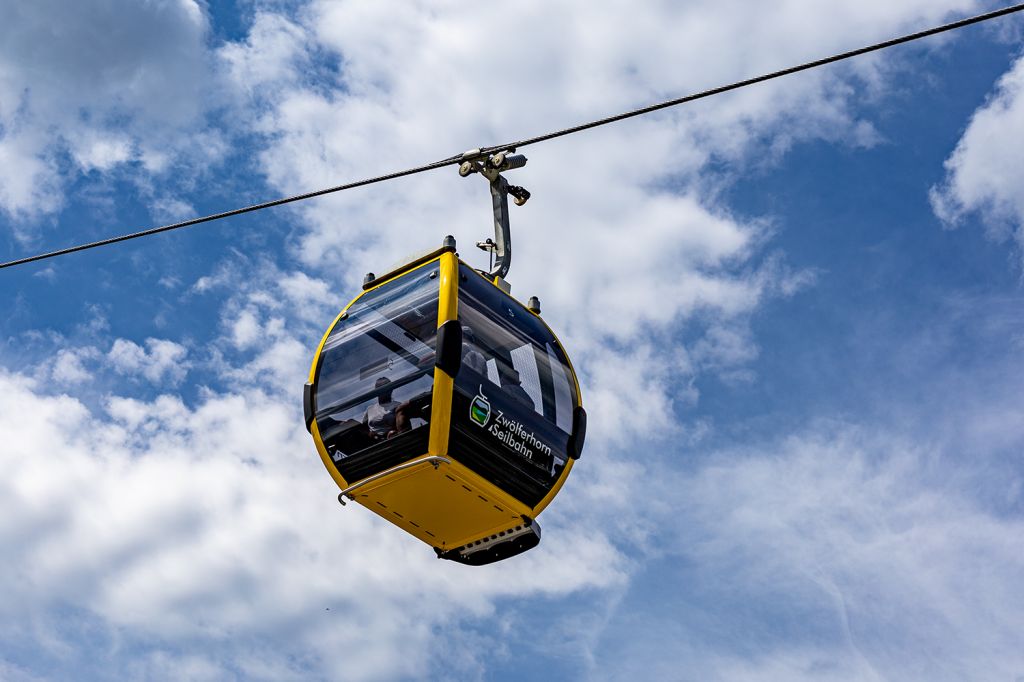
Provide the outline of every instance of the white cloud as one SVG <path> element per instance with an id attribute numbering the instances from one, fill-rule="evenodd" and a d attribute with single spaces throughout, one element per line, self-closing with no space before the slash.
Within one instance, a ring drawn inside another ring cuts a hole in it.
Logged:
<path id="1" fill-rule="evenodd" d="M 186 376 L 189 366 L 186 358 L 188 351 L 184 346 L 172 341 L 163 339 L 147 338 L 144 348 L 129 340 L 116 339 L 106 357 L 118 373 L 129 375 L 139 375 L 154 383 L 167 382 L 172 386 L 180 383 Z"/>
<path id="2" fill-rule="evenodd" d="M 84 366 L 83 359 L 95 359 L 99 354 L 96 349 L 87 347 L 82 349 L 62 349 L 57 352 L 51 372 L 53 380 L 59 384 L 79 384 L 92 379 L 92 375 Z"/>
<path id="3" fill-rule="evenodd" d="M 284 299 L 292 308 L 298 317 L 312 321 L 322 321 L 323 307 L 329 307 L 333 297 L 328 283 L 321 279 L 314 278 L 303 272 L 298 271 L 289 273 L 282 273 L 279 278 L 277 284 Z"/>
<path id="4" fill-rule="evenodd" d="M 78 2 L 70 4 L 50 0 L 32 3 L 6 3 L 0 10 L 0 209 L 19 221 L 18 236 L 28 237 L 35 231 L 31 221 L 61 208 L 64 189 L 70 178 L 82 173 L 109 173 L 135 160 L 151 172 L 160 172 L 181 155 L 188 156 L 194 173 L 218 148 L 215 138 L 199 130 L 206 107 L 212 105 L 206 48 L 207 19 L 194 0 L 163 0 L 145 3 Z"/>
<path id="5" fill-rule="evenodd" d="M 89 129 L 84 131 L 79 139 L 75 140 L 71 152 L 75 160 L 85 173 L 93 170 L 108 171 L 118 164 L 128 161 L 132 156 L 132 143 L 127 137 L 121 134 Z"/>
<path id="6" fill-rule="evenodd" d="M 40 141 L 8 132 L 0 140 L 0 165 L 5 171 L 0 179 L 0 203 L 9 213 L 52 212 L 59 208 L 63 200 L 59 190 L 60 183 L 51 154 Z"/>
<path id="7" fill-rule="evenodd" d="M 213 349 L 215 370 L 232 386 L 251 386 L 291 397 L 308 372 L 316 345 L 327 327 L 347 301 L 331 291 L 327 282 L 298 271 L 285 271 L 265 259 L 254 260 L 238 253 L 219 264 L 213 274 L 199 278 L 190 290 L 192 294 L 207 295 L 227 292 L 227 297 L 221 304 L 221 334 L 208 345 Z"/>
<path id="8" fill-rule="evenodd" d="M 243 349 L 250 347 L 261 338 L 261 328 L 255 312 L 251 309 L 246 309 L 241 312 L 231 325 L 231 335 L 232 341 L 236 348 Z"/>
<path id="9" fill-rule="evenodd" d="M 932 189 L 930 195 L 935 213 L 949 225 L 957 225 L 969 214 L 978 212 L 986 222 L 991 236 L 998 240 L 1015 239 L 1018 249 L 1024 251 L 1024 181 L 1019 171 L 1020 161 L 1024 156 L 1024 58 L 1020 58 L 1001 79 L 995 91 L 986 103 L 976 111 L 953 153 L 944 164 L 948 175 L 943 184 Z"/>
<path id="10" fill-rule="evenodd" d="M 194 216 L 196 212 L 195 208 L 187 202 L 176 198 L 166 196 L 153 199 L 151 209 L 152 214 L 157 221 L 168 224 L 174 222 L 178 222 Z"/>
<path id="11" fill-rule="evenodd" d="M 296 78 L 301 78 L 299 68 L 307 64 L 304 42 L 306 37 L 300 27 L 282 15 L 258 10 L 244 42 L 228 43 L 218 50 L 218 56 L 224 63 L 230 80 L 236 87 L 249 98 L 262 97 L 272 98 L 281 85 L 293 84 Z"/>
<path id="12" fill-rule="evenodd" d="M 62 605 L 99 620 L 97 627 L 119 629 L 121 638 L 143 648 L 139 656 L 113 654 L 104 675 L 116 677 L 117 666 L 139 666 L 155 675 L 176 669 L 219 678 L 242 665 L 250 678 L 309 677 L 376 679 L 423 675 L 431 666 L 446 667 L 432 652 L 433 632 L 493 613 L 495 601 L 508 596 L 558 594 L 615 584 L 623 578 L 615 550 L 599 533 L 572 534 L 514 563 L 480 570 L 437 561 L 430 550 L 359 507 L 339 508 L 335 488 L 313 452 L 294 405 L 271 400 L 261 393 L 210 395 L 193 409 L 166 395 L 149 402 L 117 398 L 109 401 L 108 416 L 92 414 L 73 398 L 40 396 L 38 386 L 18 375 L 0 374 L 0 463 L 6 472 L 0 483 L 0 532 L 6 550 L 0 580 L 19 589 L 0 602 L 3 623 L 13 623 Z M 159 654 L 162 642 L 205 641 L 216 654 Z M 9 642 L 32 635 L 23 631 Z"/>

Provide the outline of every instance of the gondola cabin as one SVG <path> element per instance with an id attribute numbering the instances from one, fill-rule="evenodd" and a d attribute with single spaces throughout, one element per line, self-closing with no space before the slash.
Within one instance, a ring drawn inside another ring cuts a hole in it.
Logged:
<path id="1" fill-rule="evenodd" d="M 454 240 L 448 237 L 443 248 L 379 278 L 368 277 L 362 294 L 349 304 L 329 328 L 316 352 L 305 394 L 306 422 L 324 464 L 342 491 L 338 500 L 353 500 L 433 547 L 440 557 L 475 566 L 494 562 L 531 549 L 541 540 L 536 518 L 560 490 L 583 446 L 586 425 L 576 376 L 560 343 L 540 317 L 537 304 L 527 308 L 504 291 L 502 279 L 483 275 L 456 257 Z"/>

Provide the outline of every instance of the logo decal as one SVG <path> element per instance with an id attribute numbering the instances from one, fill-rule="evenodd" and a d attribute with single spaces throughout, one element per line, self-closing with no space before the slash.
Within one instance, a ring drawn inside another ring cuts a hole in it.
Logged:
<path id="1" fill-rule="evenodd" d="M 478 388 L 478 393 L 471 403 L 469 416 L 472 421 L 481 427 L 485 427 L 490 419 L 491 415 L 491 405 L 482 391 L 482 385 Z"/>

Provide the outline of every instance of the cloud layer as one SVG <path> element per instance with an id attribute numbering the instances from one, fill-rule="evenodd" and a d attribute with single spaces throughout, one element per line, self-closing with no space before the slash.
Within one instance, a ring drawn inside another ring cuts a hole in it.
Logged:
<path id="1" fill-rule="evenodd" d="M 107 638 L 116 632 L 150 656 L 161 651 L 145 643 L 201 640 L 219 650 L 214 658 L 200 659 L 214 679 L 234 670 L 246 677 L 354 676 L 362 679 L 415 675 L 424 665 L 439 664 L 430 653 L 431 629 L 490 614 L 494 598 L 602 587 L 621 579 L 613 549 L 601 538 L 567 537 L 557 552 L 533 555 L 515 568 L 501 565 L 480 572 L 439 562 L 416 541 L 389 530 L 372 514 L 339 512 L 322 465 L 309 455 L 308 436 L 296 424 L 294 410 L 255 391 L 246 396 L 210 394 L 193 409 L 168 394 L 149 402 L 111 397 L 103 414 L 95 414 L 69 396 L 40 397 L 30 380 L 0 374 L 0 433 L 3 437 L 0 530 L 5 551 L 3 621 L 15 643 L 33 636 L 13 626 L 36 613 L 37 625 L 74 638 L 47 614 L 71 608 L 95 619 Z M 116 666 L 126 664 L 114 649 L 92 674 L 117 677 Z M 174 657 L 170 671 L 157 677 L 176 677 L 196 661 Z M 246 663 L 260 642 L 274 640 L 276 652 Z M 62 670 L 60 652 L 50 652 L 47 664 Z M 397 640 L 406 641 L 404 658 L 393 655 Z"/>

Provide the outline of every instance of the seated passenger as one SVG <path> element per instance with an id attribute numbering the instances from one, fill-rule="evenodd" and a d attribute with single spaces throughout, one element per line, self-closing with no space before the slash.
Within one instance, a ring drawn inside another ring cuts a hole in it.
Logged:
<path id="1" fill-rule="evenodd" d="M 503 366 L 501 370 L 502 388 L 505 394 L 533 410 L 535 410 L 536 406 L 531 396 L 522 388 L 520 376 L 518 371 L 509 367 Z"/>
<path id="2" fill-rule="evenodd" d="M 462 365 L 482 375 L 486 375 L 487 371 L 486 366 L 486 361 L 482 353 L 477 350 L 477 346 L 475 334 L 471 328 L 463 324 L 462 327 L 463 338 L 462 357 Z"/>
<path id="3" fill-rule="evenodd" d="M 396 419 L 396 412 L 400 404 L 392 399 L 392 392 L 388 390 L 378 394 L 377 402 L 370 405 L 364 413 L 362 421 L 367 428 L 371 437 L 377 440 L 387 439 L 395 435 L 398 431 Z M 379 377 L 375 383 L 375 388 L 379 389 L 389 384 L 390 380 L 385 377 Z"/>

